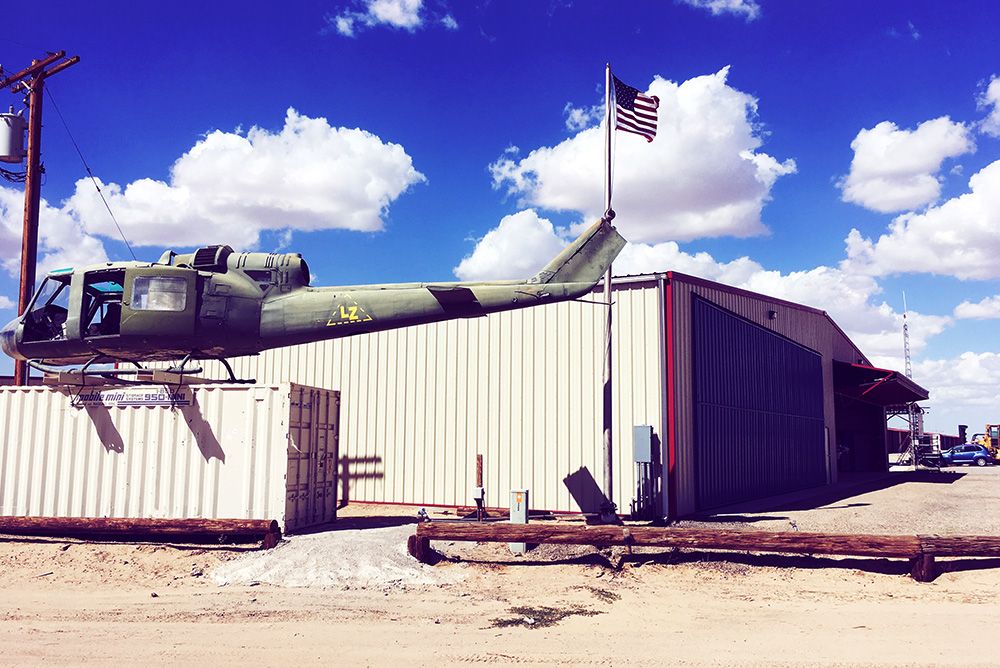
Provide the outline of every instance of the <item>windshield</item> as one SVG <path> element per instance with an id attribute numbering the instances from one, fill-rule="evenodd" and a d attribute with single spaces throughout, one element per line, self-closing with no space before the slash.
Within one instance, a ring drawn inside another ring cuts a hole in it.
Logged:
<path id="1" fill-rule="evenodd" d="M 48 276 L 38 291 L 24 319 L 25 327 L 25 341 L 40 341 L 53 340 L 65 338 L 65 324 L 68 314 L 71 274 L 59 276 Z"/>
<path id="2" fill-rule="evenodd" d="M 56 303 L 64 307 L 68 307 L 69 290 L 67 289 L 70 282 L 70 276 L 61 276 L 57 277 L 49 276 L 45 280 L 36 295 L 29 310 L 33 311 L 38 308 L 42 308 L 51 302 Z"/>

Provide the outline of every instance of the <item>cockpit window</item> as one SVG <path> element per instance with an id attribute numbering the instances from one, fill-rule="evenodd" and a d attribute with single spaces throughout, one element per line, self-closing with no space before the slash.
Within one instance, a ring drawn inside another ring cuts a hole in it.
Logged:
<path id="1" fill-rule="evenodd" d="M 48 276 L 45 280 L 34 299 L 25 320 L 25 330 L 24 337 L 25 341 L 43 341 L 56 340 L 65 338 L 65 324 L 68 314 L 71 274 L 59 276 Z"/>
<path id="2" fill-rule="evenodd" d="M 121 306 L 124 289 L 125 270 L 119 269 L 88 272 L 84 284 L 83 307 L 81 322 L 81 329 L 85 337 L 117 335 L 120 331 Z"/>
<path id="3" fill-rule="evenodd" d="M 134 279 L 132 298 L 132 309 L 137 310 L 164 311 L 180 312 L 186 310 L 187 284 L 185 279 L 180 277 L 146 276 L 139 276 Z"/>

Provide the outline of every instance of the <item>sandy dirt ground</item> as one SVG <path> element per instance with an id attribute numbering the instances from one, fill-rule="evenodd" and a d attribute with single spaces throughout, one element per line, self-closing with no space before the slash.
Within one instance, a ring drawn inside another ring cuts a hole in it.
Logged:
<path id="1" fill-rule="evenodd" d="M 913 582 L 903 561 L 662 552 L 627 555 L 585 548 L 543 546 L 523 557 L 513 557 L 503 545 L 434 544 L 450 558 L 432 568 L 401 562 L 395 551 L 397 539 L 408 534 L 411 509 L 350 506 L 335 531 L 292 538 L 272 553 L 192 546 L 102 544 L 50 539 L 0 539 L 0 665 L 322 664 L 351 666 L 496 664 L 543 665 L 689 665 L 694 666 L 799 665 L 1000 665 L 991 625 L 1000 610 L 1000 560 L 961 560 L 945 563 L 946 571 L 932 583 Z M 899 484 L 814 507 L 739 513 L 737 524 L 753 528 L 793 521 L 816 530 L 839 505 L 860 526 L 914 505 L 913 499 L 946 488 L 956 495 L 962 480 L 946 485 Z M 991 475 L 972 474 L 962 477 L 972 499 L 998 494 L 999 468 Z M 308 586 L 293 587 L 245 578 L 256 569 L 288 583 L 292 572 L 328 570 L 328 580 L 305 577 Z M 351 543 L 375 526 L 390 540 Z M 362 559 L 367 576 L 351 580 L 351 559 Z M 390 563 L 400 572 L 382 580 L 376 575 Z M 219 573 L 242 573 L 245 580 L 221 577 Z"/>

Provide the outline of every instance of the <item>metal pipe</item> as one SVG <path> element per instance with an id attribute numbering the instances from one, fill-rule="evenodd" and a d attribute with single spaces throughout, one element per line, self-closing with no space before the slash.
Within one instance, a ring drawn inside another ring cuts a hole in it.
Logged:
<path id="1" fill-rule="evenodd" d="M 604 487 L 603 492 L 606 499 L 606 507 L 601 509 L 602 519 L 609 522 L 615 514 L 613 472 L 612 350 L 612 267 L 609 263 L 604 280 L 604 300 L 607 306 L 604 341 L 603 404 Z M 612 197 L 612 137 L 614 112 L 613 108 L 610 65 L 606 64 L 606 134 L 605 155 L 606 159 L 605 204 L 605 218 L 609 223 L 614 216 L 611 203 Z"/>

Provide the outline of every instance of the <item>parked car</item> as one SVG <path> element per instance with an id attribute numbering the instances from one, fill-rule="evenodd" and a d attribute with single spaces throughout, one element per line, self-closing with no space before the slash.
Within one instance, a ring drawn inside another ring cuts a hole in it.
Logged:
<path id="1" fill-rule="evenodd" d="M 984 446 L 977 444 L 967 444 L 957 446 L 941 452 L 941 458 L 946 465 L 970 464 L 974 464 L 978 466 L 985 466 L 994 462 L 990 453 Z"/>

